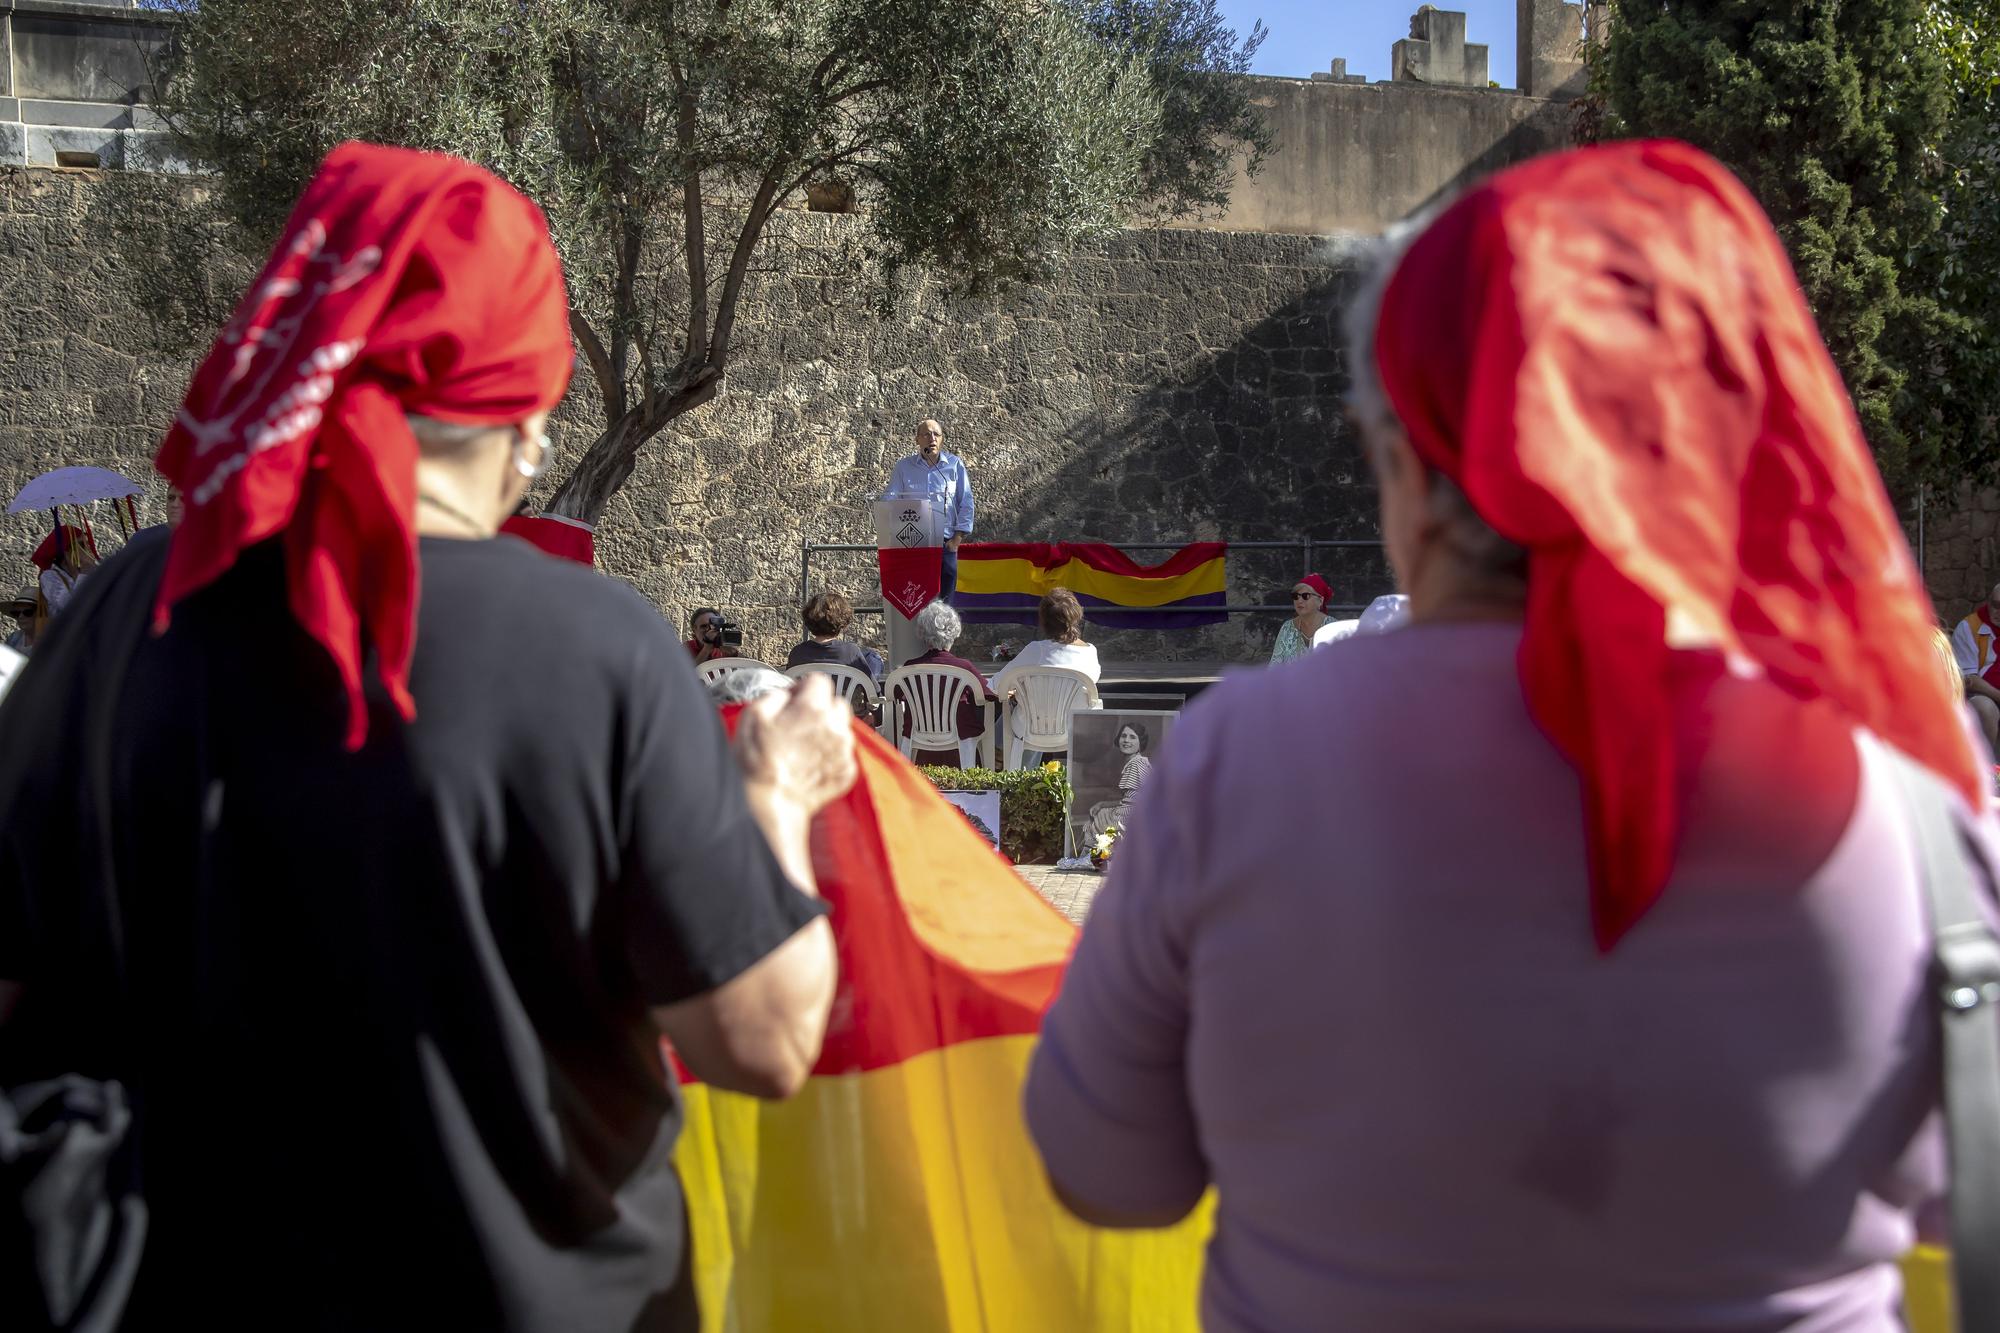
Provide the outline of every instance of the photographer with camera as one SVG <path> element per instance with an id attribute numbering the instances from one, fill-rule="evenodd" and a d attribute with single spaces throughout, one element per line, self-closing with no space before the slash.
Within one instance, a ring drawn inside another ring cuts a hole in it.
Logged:
<path id="1" fill-rule="evenodd" d="M 726 619 L 720 611 L 713 608 L 703 607 L 695 610 L 689 618 L 694 637 L 684 643 L 695 664 L 741 655 L 742 635 L 740 626 Z"/>

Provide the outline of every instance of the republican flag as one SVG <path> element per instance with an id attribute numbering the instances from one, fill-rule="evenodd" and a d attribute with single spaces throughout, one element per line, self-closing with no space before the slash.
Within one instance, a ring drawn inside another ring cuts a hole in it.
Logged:
<path id="1" fill-rule="evenodd" d="M 955 605 L 965 622 L 1035 624 L 1038 602 L 1050 589 L 1061 585 L 1079 596 L 1088 622 L 1108 628 L 1156 629 L 1189 628 L 1225 622 L 1226 543 L 1206 542 L 1187 545 L 1156 565 L 1141 565 L 1113 546 L 1099 543 L 965 543 L 960 547 Z"/>
<path id="2" fill-rule="evenodd" d="M 705 1333 L 886 1333 L 904 1330 L 1007 1333 L 1193 1333 L 1209 1207 L 1172 1230 L 1104 1232 L 1070 1218 L 1051 1195 L 1020 1115 L 1021 1087 L 1040 1021 L 1074 943 L 1075 929 L 1035 894 L 925 779 L 870 730 L 856 726 L 861 780 L 814 822 L 812 854 L 839 946 L 841 981 L 823 1054 L 804 1091 L 791 1101 L 773 1104 L 684 1081 L 687 1117 L 676 1158 L 689 1203 L 692 1256 Z"/>

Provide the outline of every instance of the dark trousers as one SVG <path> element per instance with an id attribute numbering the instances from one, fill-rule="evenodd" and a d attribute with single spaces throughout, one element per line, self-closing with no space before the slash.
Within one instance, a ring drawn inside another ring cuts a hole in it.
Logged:
<path id="1" fill-rule="evenodd" d="M 948 546 L 942 549 L 941 554 L 940 589 L 938 599 L 948 605 L 953 604 L 956 582 L 958 562 L 958 554 L 956 550 Z"/>

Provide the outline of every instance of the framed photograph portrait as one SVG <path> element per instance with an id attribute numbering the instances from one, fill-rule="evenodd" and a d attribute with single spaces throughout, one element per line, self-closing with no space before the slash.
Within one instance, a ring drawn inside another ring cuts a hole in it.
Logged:
<path id="1" fill-rule="evenodd" d="M 1132 803 L 1178 717 L 1178 713 L 1136 709 L 1078 710 L 1072 717 L 1069 775 L 1073 791 L 1070 825 L 1069 855 L 1084 855 L 1101 834 L 1113 826 L 1126 828 Z"/>
<path id="2" fill-rule="evenodd" d="M 958 808 L 976 832 L 998 852 L 1000 846 L 1001 794 L 998 790 L 941 790 L 940 794 L 948 802 Z"/>

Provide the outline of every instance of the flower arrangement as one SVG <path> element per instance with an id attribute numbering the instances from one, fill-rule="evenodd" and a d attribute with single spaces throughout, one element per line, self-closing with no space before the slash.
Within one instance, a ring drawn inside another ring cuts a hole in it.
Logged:
<path id="1" fill-rule="evenodd" d="M 1088 853 L 1092 867 L 1102 873 L 1108 866 L 1112 858 L 1115 843 L 1122 833 L 1121 827 L 1114 824 L 1101 833 Z"/>

